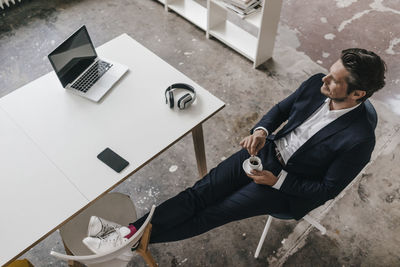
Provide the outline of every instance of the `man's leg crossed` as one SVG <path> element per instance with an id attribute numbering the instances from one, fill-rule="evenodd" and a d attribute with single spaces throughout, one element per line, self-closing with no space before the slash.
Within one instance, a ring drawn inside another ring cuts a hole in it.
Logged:
<path id="1" fill-rule="evenodd" d="M 283 193 L 268 186 L 255 184 L 253 181 L 238 190 L 230 196 L 213 205 L 206 208 L 198 212 L 183 222 L 163 232 L 156 232 L 152 234 L 150 242 L 153 243 L 177 241 L 199 235 L 212 229 L 230 222 L 259 215 L 275 213 L 289 213 L 289 203 L 286 197 Z"/>
<path id="2" fill-rule="evenodd" d="M 253 180 L 246 176 L 242 168 L 242 163 L 249 155 L 246 150 L 240 150 L 224 161 L 220 163 L 217 167 L 213 169 L 193 186 L 181 192 L 177 195 L 167 200 L 156 208 L 152 221 L 153 228 L 152 235 L 156 235 L 162 233 L 183 223 L 202 210 L 214 205 Z M 143 223 L 147 216 L 147 214 L 132 224 L 138 229 Z"/>

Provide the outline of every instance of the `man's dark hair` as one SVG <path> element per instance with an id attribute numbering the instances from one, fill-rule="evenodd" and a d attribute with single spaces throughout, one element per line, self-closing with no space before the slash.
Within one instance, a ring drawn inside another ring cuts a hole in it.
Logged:
<path id="1" fill-rule="evenodd" d="M 346 81 L 348 85 L 347 93 L 349 94 L 355 90 L 361 90 L 366 92 L 365 96 L 359 99 L 359 102 L 365 101 L 368 98 L 373 95 L 373 93 L 384 87 L 385 83 L 384 78 L 385 80 L 386 65 L 384 61 L 377 55 L 374 52 L 363 49 L 357 48 L 352 48 L 341 51 L 341 60 L 346 70 L 350 73 Z"/>

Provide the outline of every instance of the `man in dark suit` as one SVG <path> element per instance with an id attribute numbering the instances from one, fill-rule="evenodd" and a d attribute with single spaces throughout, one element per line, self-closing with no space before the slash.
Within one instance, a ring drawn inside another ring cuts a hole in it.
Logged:
<path id="1" fill-rule="evenodd" d="M 367 110 L 366 100 L 375 92 L 383 87 L 386 68 L 384 61 L 374 53 L 363 49 L 348 49 L 341 52 L 341 58 L 332 65 L 328 75 L 316 74 L 307 80 L 292 94 L 272 108 L 240 143 L 243 149 L 234 154 L 214 168 L 193 186 L 166 201 L 156 208 L 152 222 L 153 228 L 150 242 L 164 242 L 180 240 L 197 235 L 229 222 L 263 214 L 286 213 L 299 220 L 311 210 L 323 204 L 338 195 L 357 175 L 369 161 L 375 144 L 374 129 L 377 121 Z M 251 174 L 246 174 L 241 164 L 251 155 L 257 155 L 262 159 L 263 170 L 259 171 L 253 170 Z M 133 232 L 144 222 L 145 216 L 129 226 Z M 276 134 L 271 134 L 288 121 Z"/>

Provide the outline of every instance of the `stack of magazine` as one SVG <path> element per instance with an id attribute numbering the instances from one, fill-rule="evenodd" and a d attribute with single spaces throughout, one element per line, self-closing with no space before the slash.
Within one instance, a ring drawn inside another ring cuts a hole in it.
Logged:
<path id="1" fill-rule="evenodd" d="M 234 11 L 236 13 L 242 18 L 243 18 L 249 15 L 258 11 L 261 11 L 262 7 L 262 0 L 223 0 L 224 5 L 230 10 Z"/>

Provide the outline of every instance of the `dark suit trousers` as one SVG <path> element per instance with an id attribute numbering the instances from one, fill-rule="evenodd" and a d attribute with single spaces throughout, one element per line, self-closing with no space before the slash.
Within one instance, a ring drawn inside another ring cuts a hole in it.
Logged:
<path id="1" fill-rule="evenodd" d="M 175 196 L 169 199 L 157 207 L 151 222 L 153 226 L 150 243 L 177 241 L 192 237 L 224 224 L 234 221 L 259 215 L 274 213 L 289 213 L 289 203 L 285 194 L 269 186 L 256 184 L 251 178 L 247 177 L 242 167 L 243 161 L 249 157 L 248 151 L 242 149 L 221 163 L 193 185 Z M 258 153 L 262 160 L 264 169 L 278 175 L 282 168 L 275 155 L 275 144 L 267 140 L 266 146 Z M 138 229 L 143 223 L 147 216 L 147 214 L 132 224 Z"/>

